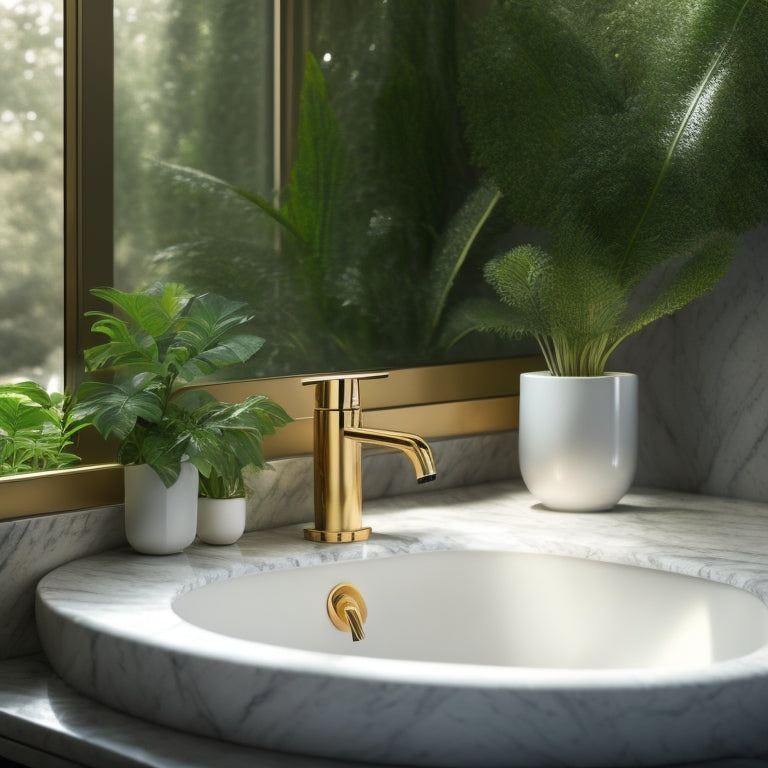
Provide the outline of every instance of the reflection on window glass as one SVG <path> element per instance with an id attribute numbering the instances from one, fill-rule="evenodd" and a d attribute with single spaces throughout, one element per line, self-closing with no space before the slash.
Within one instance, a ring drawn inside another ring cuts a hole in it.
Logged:
<path id="1" fill-rule="evenodd" d="M 456 97 L 458 57 L 471 23 L 461 15 L 467 4 L 430 0 L 318 0 L 302 5 L 308 12 L 287 35 L 281 78 L 293 66 L 298 67 L 295 88 L 284 78 L 275 85 L 284 101 L 283 144 L 292 147 L 290 168 L 279 190 L 273 189 L 273 3 L 254 0 L 116 0 L 115 275 L 118 287 L 136 288 L 158 279 L 180 281 L 193 291 L 214 290 L 249 303 L 255 313 L 254 330 L 268 341 L 243 377 L 428 364 L 505 354 L 511 351 L 491 336 L 451 334 L 450 314 L 459 299 L 486 293 L 481 268 L 500 217 L 490 196 L 473 196 L 480 186 L 466 155 Z M 466 238 L 482 228 L 476 243 Z"/>
<path id="2" fill-rule="evenodd" d="M 63 376 L 63 2 L 31 0 L 0 0 L 0 381 L 34 380 L 50 390 L 61 390 Z"/>

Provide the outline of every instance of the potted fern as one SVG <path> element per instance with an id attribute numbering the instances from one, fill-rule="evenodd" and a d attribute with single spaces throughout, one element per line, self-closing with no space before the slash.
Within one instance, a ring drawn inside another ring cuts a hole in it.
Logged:
<path id="1" fill-rule="evenodd" d="M 768 31 L 768 5 L 758 2 L 669 3 L 665 0 L 560 3 L 556 0 L 507 0 L 498 4 L 479 28 L 474 49 L 463 62 L 461 99 L 474 160 L 501 192 L 513 219 L 533 230 L 536 241 L 514 248 L 486 265 L 486 277 L 502 301 L 473 305 L 473 326 L 512 337 L 531 334 L 540 346 L 549 370 L 521 378 L 520 461 L 524 480 L 537 498 L 556 508 L 599 509 L 615 505 L 633 479 L 636 450 L 636 377 L 605 373 L 610 355 L 627 337 L 712 289 L 730 265 L 739 236 L 765 218 L 768 205 L 768 81 L 764 44 Z"/>
<path id="2" fill-rule="evenodd" d="M 264 398 L 251 398 L 237 405 L 221 404 L 206 392 L 181 389 L 223 368 L 246 361 L 261 348 L 264 339 L 242 331 L 250 316 L 243 303 L 231 301 L 215 294 L 192 296 L 179 284 L 158 285 L 132 294 L 113 288 L 92 289 L 92 294 L 112 304 L 115 312 L 95 311 L 87 314 L 96 318 L 91 330 L 106 336 L 107 341 L 84 352 L 89 371 L 111 373 L 111 380 L 86 381 L 77 389 L 74 417 L 89 421 L 105 439 L 118 439 L 118 461 L 125 465 L 125 509 L 126 537 L 135 550 L 147 554 L 168 554 L 182 550 L 195 539 L 197 524 L 198 477 L 226 473 L 231 453 L 242 463 L 261 462 L 261 435 L 290 420 L 280 407 Z"/>

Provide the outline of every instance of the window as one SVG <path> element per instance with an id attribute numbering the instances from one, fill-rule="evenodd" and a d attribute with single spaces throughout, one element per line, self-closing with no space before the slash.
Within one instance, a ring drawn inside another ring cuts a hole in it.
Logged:
<path id="1" fill-rule="evenodd" d="M 266 367 L 244 375 L 287 376 L 267 382 L 218 384 L 222 398 L 263 390 L 300 418 L 267 452 L 273 456 L 307 451 L 311 444 L 307 421 L 312 396 L 294 375 L 338 368 L 401 367 L 506 355 L 519 349 L 484 337 L 451 356 L 416 344 L 407 324 L 414 320 L 426 276 L 419 254 L 429 256 L 438 234 L 433 222 L 445 222 L 474 182 L 463 155 L 455 112 L 445 113 L 455 82 L 455 59 L 468 24 L 461 14 L 484 6 L 433 0 L 163 0 L 68 0 L 67 4 L 0 0 L 15 40 L 29 39 L 20 59 L 2 61 L 15 72 L 51 77 L 43 157 L 30 165 L 59 173 L 47 194 L 30 178 L 28 186 L 35 191 L 25 226 L 0 215 L 0 221 L 24 243 L 47 237 L 53 264 L 61 263 L 61 173 L 65 171 L 65 273 L 31 280 L 50 315 L 15 323 L 20 330 L 44 329 L 50 355 L 61 361 L 61 317 L 63 313 L 67 387 L 77 384 L 81 351 L 92 343 L 83 311 L 94 306 L 87 287 L 113 283 L 128 290 L 156 277 L 195 283 L 194 269 L 177 270 L 183 244 L 221 247 L 220 238 L 247 243 L 249 260 L 259 250 L 269 254 L 280 280 L 253 280 L 254 292 L 234 272 L 225 280 L 263 311 L 258 329 L 269 341 L 296 339 L 288 354 L 272 351 L 265 358 Z M 205 190 L 188 183 L 190 173 L 211 174 L 280 204 L 279 191 L 289 183 L 299 153 L 295 133 L 302 116 L 298 98 L 307 51 L 312 51 L 356 171 L 345 201 L 359 206 L 338 210 L 339 218 L 354 225 L 340 235 L 346 243 L 343 261 L 318 294 L 327 313 L 309 326 L 320 334 L 301 338 L 287 322 L 313 300 L 302 277 L 280 266 L 288 238 L 253 207 L 217 209 Z M 393 375 L 390 386 L 366 402 L 369 411 L 394 405 L 412 427 L 415 408 L 423 407 L 419 429 L 429 437 L 514 427 L 517 372 L 531 362 L 522 361 L 464 367 L 449 376 L 422 367 Z M 90 506 L 119 499 L 120 472 L 90 468 L 59 473 L 71 490 L 50 492 L 49 479 L 0 479 L 3 516 Z M 8 108 L 14 130 L 33 142 L 44 112 L 19 101 Z M 417 178 L 440 192 L 440 201 L 408 178 L 426 151 L 438 147 L 440 152 Z M 478 262 L 465 264 L 460 293 L 480 288 Z M 409 114 L 400 98 L 427 109 L 406 126 L 390 119 Z M 346 350 L 327 342 L 337 328 L 351 329 Z M 208 267 L 191 288 L 206 288 L 223 270 Z M 40 240 L 24 269 L 43 269 L 40 254 L 49 250 Z M 361 234 L 376 240 L 365 261 L 357 261 Z M 103 453 L 82 448 L 89 461 L 104 460 Z M 62 121 L 62 60 L 67 88 Z M 237 258 L 241 253 L 228 241 L 223 249 Z M 383 205 L 370 203 L 382 192 L 388 195 Z M 20 187 L 6 176 L 6 162 L 0 182 Z M 67 138 L 62 159 L 62 130 Z"/>
<path id="2" fill-rule="evenodd" d="M 63 9 L 61 0 L 0 0 L 0 200 L 0 381 L 31 379 L 51 389 L 60 390 L 63 383 L 63 95 Z"/>

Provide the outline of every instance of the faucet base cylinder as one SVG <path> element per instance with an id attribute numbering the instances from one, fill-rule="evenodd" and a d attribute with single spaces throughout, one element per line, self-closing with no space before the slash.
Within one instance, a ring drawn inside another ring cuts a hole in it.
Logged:
<path id="1" fill-rule="evenodd" d="M 313 529 L 304 529 L 304 538 L 311 541 L 320 542 L 346 543 L 350 542 L 367 540 L 372 530 L 369 526 L 354 530 L 349 530 L 333 531 Z"/>

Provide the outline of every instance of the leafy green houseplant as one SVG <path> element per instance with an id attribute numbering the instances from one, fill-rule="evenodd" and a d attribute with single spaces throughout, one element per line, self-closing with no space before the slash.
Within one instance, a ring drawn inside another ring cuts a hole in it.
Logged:
<path id="1" fill-rule="evenodd" d="M 541 347 L 549 371 L 520 376 L 519 466 L 529 491 L 551 508 L 579 510 L 609 509 L 623 496 L 634 477 L 637 450 L 637 383 L 635 374 L 605 373 L 610 355 L 627 337 L 712 289 L 729 267 L 740 235 L 764 219 L 768 206 L 768 63 L 763 51 L 768 28 L 768 4 L 752 0 L 700 0 L 694 3 L 618 0 L 501 0 L 479 27 L 474 47 L 462 64 L 460 93 L 472 155 L 489 183 L 495 183 L 512 218 L 530 231 L 531 242 L 515 247 L 486 264 L 485 277 L 501 299 L 463 307 L 465 325 L 510 336 L 532 335 Z"/>
<path id="2" fill-rule="evenodd" d="M 79 462 L 79 457 L 69 450 L 75 434 L 86 425 L 73 417 L 69 398 L 60 393 L 49 393 L 35 382 L 26 381 L 13 384 L 0 385 L 0 476 L 67 468 Z"/>
<path id="3" fill-rule="evenodd" d="M 91 330 L 106 335 L 109 341 L 86 350 L 85 359 L 90 371 L 111 370 L 113 381 L 86 381 L 79 387 L 74 410 L 76 417 L 89 420 L 105 439 L 116 438 L 119 442 L 118 461 L 123 464 L 149 464 L 168 487 L 178 478 L 182 459 L 185 455 L 206 479 L 209 475 L 229 477 L 232 462 L 262 466 L 261 438 L 291 420 L 278 405 L 264 397 L 254 396 L 239 404 L 222 404 L 205 391 L 181 389 L 218 370 L 246 361 L 263 346 L 263 338 L 239 331 L 251 318 L 244 305 L 213 294 L 190 296 L 182 286 L 169 283 L 131 294 L 112 288 L 93 289 L 93 294 L 112 303 L 120 314 L 97 311 L 88 314 L 96 318 Z"/>
<path id="4" fill-rule="evenodd" d="M 768 5 L 757 0 L 702 0 L 694 4 L 652 0 L 639 4 L 625 0 L 576 0 L 565 5 L 555 0 L 505 0 L 481 24 L 474 48 L 463 63 L 461 95 L 473 157 L 491 182 L 497 185 L 513 219 L 537 232 L 536 242 L 514 248 L 487 264 L 486 276 L 502 301 L 465 307 L 465 315 L 474 315 L 475 327 L 511 336 L 534 335 L 553 375 L 602 375 L 610 355 L 624 339 L 660 317 L 671 314 L 714 287 L 731 262 L 740 235 L 763 220 L 768 209 L 768 65 L 763 49 L 768 29 Z"/>
<path id="5" fill-rule="evenodd" d="M 74 414 L 92 423 L 104 438 L 119 440 L 118 461 L 128 466 L 145 468 L 170 492 L 174 492 L 183 475 L 194 485 L 192 500 L 197 498 L 199 476 L 215 491 L 229 492 L 236 488 L 238 471 L 249 463 L 263 468 L 262 437 L 291 420 L 281 407 L 264 396 L 253 396 L 238 404 L 221 403 L 205 390 L 182 389 L 223 368 L 244 362 L 261 349 L 264 340 L 241 330 L 251 317 L 244 304 L 213 294 L 191 295 L 179 284 L 156 285 L 141 292 L 128 293 L 112 288 L 93 289 L 92 294 L 113 304 L 115 312 L 94 311 L 92 330 L 108 337 L 106 342 L 88 349 L 84 355 L 90 371 L 111 373 L 111 381 L 85 381 L 78 389 Z M 140 510 L 150 505 L 143 491 L 134 491 L 126 473 L 126 528 L 134 548 L 154 554 L 168 548 L 133 543 L 128 525 L 136 506 Z M 188 522 L 180 541 L 194 538 L 194 525 Z M 183 505 L 190 507 L 194 519 L 196 507 L 185 495 Z M 183 547 L 176 543 L 170 551 Z"/>

